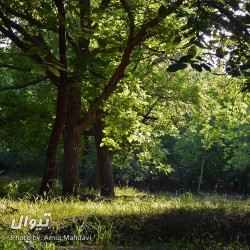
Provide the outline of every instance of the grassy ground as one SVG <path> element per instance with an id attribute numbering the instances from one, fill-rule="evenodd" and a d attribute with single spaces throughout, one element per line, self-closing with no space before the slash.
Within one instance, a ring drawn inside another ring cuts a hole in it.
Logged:
<path id="1" fill-rule="evenodd" d="M 37 180 L 21 181 L 14 183 L 1 182 L 0 186 L 3 198 L 0 198 L 0 214 L 1 218 L 0 225 L 0 249 L 120 249 L 250 249 L 250 200 L 227 199 L 217 195 L 211 195 L 195 196 L 188 192 L 181 195 L 176 195 L 165 193 L 149 194 L 145 192 L 140 192 L 132 188 L 116 189 L 117 197 L 110 199 L 103 199 L 97 196 L 83 194 L 77 198 L 51 198 L 40 200 L 34 196 Z M 46 212 L 51 214 L 49 226 L 39 231 L 24 226 L 19 230 L 11 230 L 10 226 L 13 218 L 18 222 L 21 215 L 34 219 L 44 218 Z"/>

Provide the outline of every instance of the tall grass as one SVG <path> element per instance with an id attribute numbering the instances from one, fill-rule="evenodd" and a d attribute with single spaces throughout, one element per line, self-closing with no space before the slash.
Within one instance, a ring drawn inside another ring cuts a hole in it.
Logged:
<path id="1" fill-rule="evenodd" d="M 232 200 L 216 195 L 195 196 L 187 192 L 181 195 L 166 193 L 150 194 L 131 188 L 116 188 L 117 197 L 111 199 L 81 200 L 81 195 L 77 198 L 70 198 L 56 197 L 53 193 L 45 199 L 39 199 L 30 191 L 32 180 L 26 183 L 21 181 L 14 184 L 1 184 L 8 192 L 6 196 L 0 199 L 0 214 L 1 218 L 0 227 L 1 240 L 0 249 L 22 249 L 26 243 L 26 248 L 45 249 L 69 249 L 69 245 L 74 249 L 83 249 L 83 246 L 94 246 L 100 249 L 115 249 L 120 245 L 125 249 L 248 249 L 248 238 L 250 230 L 250 200 Z M 13 218 L 17 220 L 23 215 L 27 215 L 31 218 L 38 219 L 43 218 L 44 212 L 51 212 L 50 228 L 37 232 L 23 228 L 19 231 L 11 231 L 9 227 Z M 81 235 L 92 236 L 85 241 L 64 240 L 58 241 L 36 241 L 30 242 L 10 240 L 10 236 L 14 234 L 25 235 L 37 234 L 41 236 L 48 235 L 54 236 L 67 234 L 79 236 Z M 20 193 L 20 187 L 22 183 L 27 186 Z M 95 194 L 90 189 L 90 195 Z M 222 229 L 229 235 L 223 234 Z"/>

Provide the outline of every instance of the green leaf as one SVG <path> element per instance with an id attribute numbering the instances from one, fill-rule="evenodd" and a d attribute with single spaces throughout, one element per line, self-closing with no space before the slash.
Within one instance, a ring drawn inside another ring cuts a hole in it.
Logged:
<path id="1" fill-rule="evenodd" d="M 167 13 L 167 8 L 163 5 L 162 4 L 158 10 L 158 16 L 161 18 L 165 18 L 168 12 Z"/>
<path id="2" fill-rule="evenodd" d="M 186 27 L 193 27 L 193 24 L 197 25 L 196 24 L 196 20 L 194 16 L 190 16 L 189 18 L 188 16 L 188 20 L 186 25 L 188 26 Z"/>
<path id="3" fill-rule="evenodd" d="M 203 71 L 202 70 L 202 66 L 197 64 L 191 63 L 192 68 L 198 71 L 199 72 Z"/>
<path id="4" fill-rule="evenodd" d="M 235 77 L 241 76 L 241 73 L 236 69 L 234 69 L 229 72 L 233 77 Z"/>
<path id="5" fill-rule="evenodd" d="M 51 11 L 52 11 L 52 9 L 50 5 L 51 4 L 49 4 L 45 2 L 42 3 L 43 10 L 44 8 L 47 12 L 47 13 Z"/>
<path id="6" fill-rule="evenodd" d="M 88 19 L 84 19 L 83 22 L 84 26 L 87 26 L 89 22 Z"/>
<path id="7" fill-rule="evenodd" d="M 185 69 L 188 65 L 187 64 L 179 63 L 175 63 L 177 64 L 170 65 L 167 70 L 169 72 L 176 72 L 176 71 Z"/>
<path id="8" fill-rule="evenodd" d="M 190 62 L 193 57 L 193 55 L 184 55 L 186 56 L 182 56 L 179 60 L 179 62 Z"/>
<path id="9" fill-rule="evenodd" d="M 79 37 L 82 37 L 88 40 L 89 40 L 94 38 L 94 34 L 89 32 L 79 32 Z"/>
<path id="10" fill-rule="evenodd" d="M 94 70 L 90 69 L 89 68 L 89 72 L 94 76 L 98 78 L 103 79 L 105 80 L 106 78 L 101 74 Z"/>
<path id="11" fill-rule="evenodd" d="M 250 15 L 244 15 L 246 16 L 242 17 L 242 22 L 243 20 L 244 24 L 250 24 Z"/>
<path id="12" fill-rule="evenodd" d="M 211 72 L 211 68 L 206 64 L 203 63 L 199 65 L 204 68 L 206 70 L 210 72 Z"/>
<path id="13" fill-rule="evenodd" d="M 78 9 L 85 8 L 86 8 L 86 4 L 82 3 L 77 3 L 75 6 L 75 8 L 80 8 Z"/>
<path id="14" fill-rule="evenodd" d="M 229 0 L 229 3 L 234 10 L 238 10 L 239 8 L 239 1 L 237 0 Z"/>
<path id="15" fill-rule="evenodd" d="M 48 27 L 52 27 L 50 28 L 55 27 L 56 29 L 56 24 L 58 23 L 58 19 L 54 16 L 48 16 L 47 19 Z"/>
<path id="16" fill-rule="evenodd" d="M 250 82 L 247 82 L 243 88 L 240 90 L 243 92 L 250 92 Z"/>
<path id="17" fill-rule="evenodd" d="M 250 14 L 250 3 L 246 3 L 246 9 Z"/>
<path id="18" fill-rule="evenodd" d="M 250 63 L 247 63 L 240 66 L 241 71 L 242 70 L 246 70 L 250 69 Z"/>
<path id="19" fill-rule="evenodd" d="M 48 48 L 44 49 L 38 52 L 37 54 L 44 58 L 45 57 L 49 54 L 49 50 L 47 49 Z"/>
<path id="20" fill-rule="evenodd" d="M 91 20 L 96 23 L 100 23 L 100 19 L 99 18 L 95 16 L 91 16 L 90 19 Z"/>
<path id="21" fill-rule="evenodd" d="M 182 38 L 181 36 L 176 36 L 174 40 L 174 44 L 177 45 L 181 42 Z"/>
<path id="22" fill-rule="evenodd" d="M 53 64 L 56 68 L 60 70 L 67 71 L 67 70 L 63 65 L 57 64 Z"/>
<path id="23" fill-rule="evenodd" d="M 107 43 L 104 39 L 98 38 L 97 41 L 100 47 L 105 48 L 107 45 Z"/>
<path id="24" fill-rule="evenodd" d="M 45 49 L 46 49 L 45 45 L 41 44 L 39 45 L 33 46 L 29 48 L 26 52 L 27 55 L 30 55 L 39 54 L 39 52 Z"/>
<path id="25" fill-rule="evenodd" d="M 216 56 L 220 58 L 223 58 L 225 54 L 224 50 L 221 48 L 217 48 L 216 51 Z"/>
<path id="26" fill-rule="evenodd" d="M 48 66 L 48 70 L 52 72 L 52 73 L 58 77 L 60 76 L 60 72 L 54 67 L 50 66 Z"/>
<path id="27" fill-rule="evenodd" d="M 194 44 L 200 48 L 205 48 L 205 46 L 199 41 L 195 41 Z"/>
<path id="28" fill-rule="evenodd" d="M 93 62 L 95 65 L 100 66 L 106 67 L 107 66 L 107 62 L 103 60 L 100 58 L 93 58 L 92 57 L 91 62 Z"/>
<path id="29" fill-rule="evenodd" d="M 99 14 L 103 13 L 103 9 L 100 7 L 96 8 L 95 7 L 92 11 L 92 14 Z"/>
<path id="30" fill-rule="evenodd" d="M 197 54 L 197 50 L 196 46 L 192 45 L 194 46 L 191 46 L 188 50 L 188 55 L 196 56 L 195 55 Z"/>
<path id="31" fill-rule="evenodd" d="M 46 73 L 47 69 L 47 67 L 42 65 L 36 65 L 31 71 L 31 73 L 36 74 L 42 74 Z"/>
<path id="32" fill-rule="evenodd" d="M 79 70 L 84 71 L 87 69 L 88 61 L 84 58 L 80 58 L 79 61 L 76 61 L 76 65 Z"/>

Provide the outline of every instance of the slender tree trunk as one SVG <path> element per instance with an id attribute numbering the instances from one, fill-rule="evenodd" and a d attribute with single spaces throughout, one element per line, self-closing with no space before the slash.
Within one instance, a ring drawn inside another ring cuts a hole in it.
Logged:
<path id="1" fill-rule="evenodd" d="M 56 176 L 56 154 L 65 121 L 65 109 L 67 97 L 67 91 L 66 86 L 62 85 L 58 88 L 57 100 L 57 104 L 56 117 L 54 125 L 51 134 L 49 144 L 47 151 L 47 154 L 45 167 L 42 181 L 39 192 L 39 195 L 44 196 L 46 192 L 47 194 L 52 188 L 53 182 L 53 178 L 57 177 Z"/>
<path id="2" fill-rule="evenodd" d="M 81 94 L 79 88 L 80 87 L 78 83 L 73 83 L 70 88 L 67 103 L 67 111 L 66 124 L 63 132 L 64 144 L 63 169 L 63 186 L 62 191 L 63 195 L 77 195 L 79 186 L 79 174 L 78 165 L 80 154 L 80 140 L 82 133 L 77 129 L 77 123 L 80 119 L 81 113 Z"/>
<path id="3" fill-rule="evenodd" d="M 242 183 L 243 189 L 242 187 L 242 192 L 245 197 L 246 198 L 247 198 L 248 192 L 248 172 L 247 169 L 244 173 L 243 180 L 242 179 Z"/>
<path id="4" fill-rule="evenodd" d="M 146 182 L 147 180 L 147 185 L 149 189 L 150 192 L 153 192 L 153 177 L 154 176 L 150 175 L 148 176 Z"/>
<path id="5" fill-rule="evenodd" d="M 205 163 L 207 152 L 207 150 L 205 149 L 201 165 L 201 169 L 199 181 L 198 186 L 198 193 L 200 193 L 201 181 L 202 183 L 204 168 Z"/>
<path id="6" fill-rule="evenodd" d="M 104 137 L 103 130 L 104 128 L 104 124 L 101 119 L 103 118 L 101 116 L 99 112 L 96 118 L 95 122 L 94 123 L 94 133 L 97 152 L 99 170 L 100 180 L 101 196 L 110 197 L 115 195 L 114 189 L 114 185 L 113 174 L 110 159 L 110 154 L 109 150 L 107 146 L 100 146 L 101 142 Z"/>

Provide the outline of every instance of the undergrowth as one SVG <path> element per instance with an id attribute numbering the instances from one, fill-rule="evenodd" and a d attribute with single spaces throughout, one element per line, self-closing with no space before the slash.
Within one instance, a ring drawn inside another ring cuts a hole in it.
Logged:
<path id="1" fill-rule="evenodd" d="M 58 197 L 55 193 L 51 193 L 46 199 L 39 199 L 29 190 L 31 186 L 20 181 L 7 187 L 10 192 L 4 197 L 0 199 L 0 214 L 1 218 L 0 227 L 1 238 L 0 243 L 0 249 L 47 249 L 119 249 L 173 249 L 249 249 L 250 229 L 250 200 L 232 200 L 216 195 L 210 195 L 196 196 L 188 192 L 178 195 L 167 193 L 150 194 L 131 188 L 116 188 L 116 197 L 109 199 L 104 199 L 100 197 L 91 190 L 78 197 Z M 18 221 L 21 215 L 38 220 L 47 212 L 51 213 L 49 227 L 38 231 L 24 227 L 20 230 L 10 230 L 12 218 Z M 62 238 L 65 235 L 80 237 L 76 239 Z M 20 239 L 21 236 L 30 236 L 30 240 Z M 20 236 L 12 240 L 13 235 Z M 41 238 L 33 239 L 34 235 Z M 20 189 L 21 184 L 26 188 Z"/>

